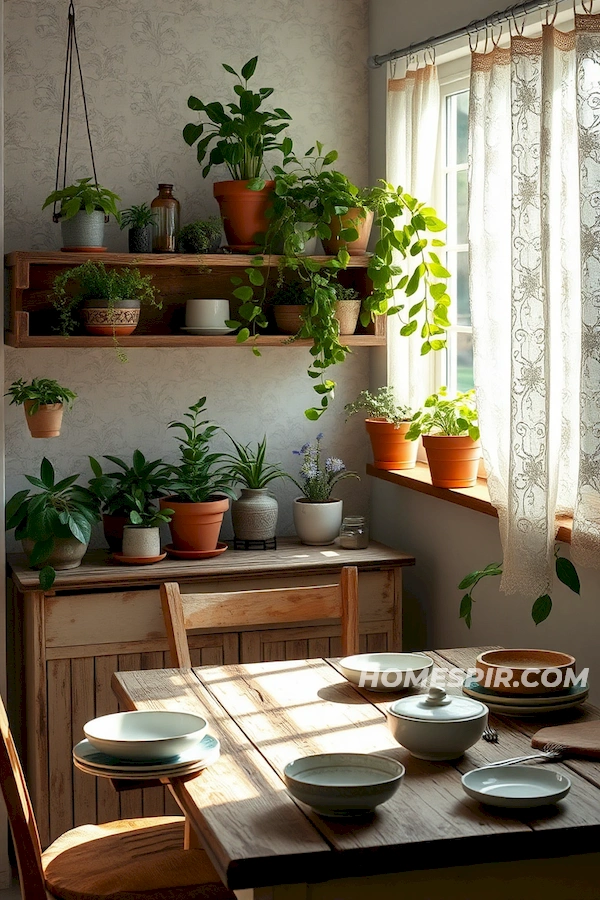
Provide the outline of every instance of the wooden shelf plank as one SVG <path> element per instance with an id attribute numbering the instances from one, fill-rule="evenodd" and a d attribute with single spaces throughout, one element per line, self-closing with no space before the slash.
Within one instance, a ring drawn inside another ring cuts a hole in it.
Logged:
<path id="1" fill-rule="evenodd" d="M 217 254 L 156 254 L 104 253 L 91 254 L 55 251 L 14 251 L 5 255 L 5 265 L 11 268 L 27 262 L 37 265 L 77 265 L 89 258 L 112 265 L 164 266 L 246 267 L 252 265 L 253 260 L 260 254 L 252 255 L 227 253 Z M 368 265 L 371 255 L 351 256 L 348 264 L 348 268 L 364 268 Z M 282 257 L 273 255 L 264 257 L 264 264 L 276 267 Z M 314 260 L 325 262 L 333 257 L 327 256 L 313 256 Z"/>
<path id="2" fill-rule="evenodd" d="M 163 335 L 155 334 L 141 335 L 137 334 L 118 338 L 118 346 L 125 348 L 161 347 L 168 348 L 199 347 L 207 348 L 228 347 L 251 348 L 254 344 L 254 339 L 238 344 L 234 336 L 195 336 L 183 334 L 169 334 Z M 115 344 L 112 337 L 98 337 L 82 335 L 65 337 L 59 336 L 25 336 L 19 339 L 11 331 L 5 334 L 5 344 L 18 348 L 114 348 Z M 260 347 L 272 346 L 277 347 L 291 346 L 306 347 L 311 346 L 312 342 L 308 340 L 299 340 L 288 345 L 286 335 L 261 335 L 256 338 L 256 345 Z M 384 346 L 386 342 L 385 338 L 367 334 L 345 336 L 344 341 L 349 347 L 366 346 Z"/>

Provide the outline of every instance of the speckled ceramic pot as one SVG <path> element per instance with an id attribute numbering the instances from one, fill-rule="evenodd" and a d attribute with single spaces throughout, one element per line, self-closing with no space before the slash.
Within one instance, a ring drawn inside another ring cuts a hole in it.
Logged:
<path id="1" fill-rule="evenodd" d="M 42 563 L 34 568 L 42 568 L 47 565 L 51 566 L 56 570 L 63 570 L 79 567 L 89 544 L 80 542 L 75 537 L 65 538 L 55 538 L 53 550 L 47 559 Z M 22 541 L 23 551 L 29 556 L 35 543 L 27 538 Z"/>
<path id="2" fill-rule="evenodd" d="M 161 552 L 160 532 L 159 527 L 142 527 L 126 525 L 123 530 L 122 553 L 124 557 L 135 558 L 149 558 L 159 556 Z"/>
<path id="3" fill-rule="evenodd" d="M 232 520 L 235 537 L 240 540 L 254 541 L 271 540 L 275 537 L 278 514 L 278 503 L 276 499 L 267 488 L 259 489 L 242 488 L 240 498 L 232 502 L 231 507 Z"/>

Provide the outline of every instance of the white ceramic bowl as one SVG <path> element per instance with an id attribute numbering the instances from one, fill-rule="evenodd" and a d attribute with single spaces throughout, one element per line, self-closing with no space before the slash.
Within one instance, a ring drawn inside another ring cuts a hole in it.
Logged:
<path id="1" fill-rule="evenodd" d="M 484 704 L 463 696 L 449 697 L 443 690 L 434 687 L 427 693 L 403 698 L 392 703 L 386 711 L 387 723 L 396 741 L 407 749 L 414 757 L 436 761 L 456 759 L 481 738 L 488 718 L 488 709 Z"/>
<path id="2" fill-rule="evenodd" d="M 344 676 L 351 682 L 373 691 L 392 691 L 422 685 L 428 676 L 434 661 L 423 653 L 388 653 L 384 652 L 360 654 L 347 657 L 340 660 L 338 664 Z"/>
<path id="3" fill-rule="evenodd" d="M 515 766 L 485 767 L 476 769 L 463 775 L 461 781 L 465 792 L 471 797 L 485 804 L 508 808 L 528 808 L 546 805 L 559 801 L 570 791 L 571 780 L 561 772 L 541 766 L 513 765 Z"/>
<path id="4" fill-rule="evenodd" d="M 342 816 L 362 814 L 371 811 L 389 799 L 399 787 L 405 771 L 404 766 L 392 758 L 376 755 L 356 753 L 327 753 L 298 758 L 284 768 L 284 779 L 289 792 L 296 798 L 325 816 Z"/>
<path id="5" fill-rule="evenodd" d="M 225 321 L 230 318 L 230 309 L 229 300 L 216 298 L 193 298 L 186 301 L 185 321 L 186 327 L 201 328 L 225 327 Z"/>
<path id="6" fill-rule="evenodd" d="M 175 757 L 189 749 L 203 738 L 207 729 L 207 723 L 204 718 L 190 713 L 171 711 L 152 710 L 116 713 L 94 719 L 84 725 L 83 731 L 89 742 L 98 750 L 115 758 L 141 761 L 150 760 L 160 760 Z"/>

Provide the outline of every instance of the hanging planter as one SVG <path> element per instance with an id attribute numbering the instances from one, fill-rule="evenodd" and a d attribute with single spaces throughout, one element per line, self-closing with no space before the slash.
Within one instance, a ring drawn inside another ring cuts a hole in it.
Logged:
<path id="1" fill-rule="evenodd" d="M 38 380 L 34 378 L 29 385 L 22 378 L 12 383 L 5 396 L 11 396 L 11 405 L 23 405 L 27 424 L 33 438 L 51 438 L 59 436 L 62 422 L 64 407 L 70 408 L 77 395 L 72 391 L 59 385 L 55 380 L 42 378 Z"/>

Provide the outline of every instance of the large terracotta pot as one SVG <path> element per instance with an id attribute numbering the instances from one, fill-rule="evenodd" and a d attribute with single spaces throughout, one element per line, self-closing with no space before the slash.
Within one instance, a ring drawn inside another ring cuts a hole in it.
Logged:
<path id="1" fill-rule="evenodd" d="M 28 427 L 33 438 L 50 438 L 59 436 L 60 432 L 63 414 L 63 404 L 61 403 L 40 405 L 37 411 L 31 416 L 29 412 L 34 402 L 33 400 L 26 400 L 24 403 L 25 414 Z"/>
<path id="2" fill-rule="evenodd" d="M 473 441 L 469 436 L 423 435 L 423 444 L 426 451 L 433 486 L 447 488 L 459 488 L 470 487 L 476 484 L 481 449 L 480 441 Z"/>
<path id="3" fill-rule="evenodd" d="M 331 232 L 331 238 L 321 240 L 326 255 L 336 255 L 340 249 L 345 248 L 351 256 L 364 255 L 367 247 L 373 223 L 374 211 L 366 211 L 359 208 L 350 208 L 347 213 L 340 216 L 334 216 L 329 224 Z M 339 234 L 342 229 L 351 225 L 357 229 L 359 236 L 357 240 L 348 242 L 340 239 Z M 361 217 L 361 212 L 366 212 L 365 217 Z"/>
<path id="4" fill-rule="evenodd" d="M 403 422 L 396 428 L 393 424 L 382 418 L 367 418 L 364 423 L 371 442 L 374 460 L 374 467 L 383 470 L 396 470 L 414 468 L 416 464 L 418 441 L 408 441 L 405 436 L 410 426 L 410 422 Z"/>
<path id="5" fill-rule="evenodd" d="M 247 189 L 248 180 L 216 182 L 213 187 L 213 193 L 219 205 L 228 248 L 237 252 L 245 253 L 257 248 L 256 234 L 266 234 L 269 222 L 265 214 L 270 202 L 275 182 L 267 181 L 261 192 Z"/>
<path id="6" fill-rule="evenodd" d="M 335 499 L 317 502 L 313 502 L 305 498 L 296 498 L 293 505 L 293 519 L 296 532 L 302 543 L 309 545 L 321 545 L 332 544 L 339 534 L 342 518 L 343 501 Z"/>
<path id="7" fill-rule="evenodd" d="M 283 304 L 277 304 L 273 306 L 274 315 L 277 327 L 282 334 L 296 334 L 302 327 L 304 323 L 301 317 L 306 309 L 305 305 Z"/>
<path id="8" fill-rule="evenodd" d="M 172 509 L 174 513 L 169 526 L 174 548 L 178 550 L 189 550 L 208 551 L 216 549 L 224 515 L 229 507 L 229 498 L 221 498 L 210 501 L 196 503 L 179 501 L 171 497 L 159 500 L 160 509 Z"/>

